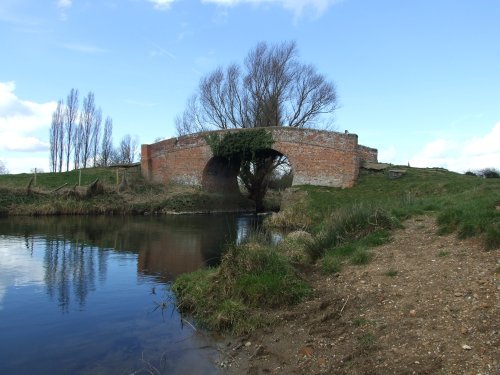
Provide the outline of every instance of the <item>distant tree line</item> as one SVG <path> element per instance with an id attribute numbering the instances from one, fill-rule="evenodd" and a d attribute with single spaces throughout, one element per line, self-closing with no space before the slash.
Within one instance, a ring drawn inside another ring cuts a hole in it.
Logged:
<path id="1" fill-rule="evenodd" d="M 468 171 L 464 174 L 466 175 L 473 176 L 478 176 L 484 178 L 500 178 L 500 171 L 494 168 L 485 168 L 480 170 L 473 172 L 475 171 Z"/>
<path id="2" fill-rule="evenodd" d="M 82 107 L 79 109 L 79 93 L 77 89 L 72 88 L 67 96 L 66 101 L 59 100 L 56 109 L 53 113 L 50 131 L 50 168 L 52 172 L 69 171 L 71 162 L 74 169 L 93 167 L 104 167 L 116 164 L 128 164 L 134 162 L 138 146 L 137 138 L 132 138 L 129 134 L 125 135 L 120 142 L 119 146 L 115 148 L 112 141 L 113 121 L 111 117 L 107 116 L 102 125 L 102 111 L 100 107 L 96 107 L 94 93 L 90 92 L 83 98 Z"/>

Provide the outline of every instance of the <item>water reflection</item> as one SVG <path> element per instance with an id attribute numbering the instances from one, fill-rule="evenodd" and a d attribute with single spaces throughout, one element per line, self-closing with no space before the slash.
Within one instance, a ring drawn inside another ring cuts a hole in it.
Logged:
<path id="1" fill-rule="evenodd" d="M 102 283 L 106 278 L 107 262 L 108 251 L 99 251 L 96 247 L 90 246 L 85 247 L 83 243 L 73 242 L 63 238 L 52 238 L 46 240 L 46 244 L 44 258 L 44 265 L 45 275 L 44 280 L 48 293 L 52 298 L 57 297 L 58 304 L 63 312 L 67 312 L 69 307 L 71 295 L 70 290 L 72 287 L 73 293 L 80 308 L 85 307 L 85 301 L 89 292 L 95 290 L 97 275 Z"/>
<path id="2" fill-rule="evenodd" d="M 172 301 L 170 282 L 179 274 L 218 263 L 223 245 L 249 235 L 245 227 L 254 227 L 255 217 L 224 216 L 132 217 L 103 218 L 99 217 L 0 218 L 0 374 L 120 374 L 138 372 L 147 373 L 142 356 L 167 374 L 202 373 L 214 374 L 217 370 L 210 361 L 217 352 L 210 338 L 184 326 L 173 304 L 164 309 L 154 308 L 164 301 Z"/>
<path id="3" fill-rule="evenodd" d="M 25 257 L 16 253 L 16 269 L 20 272 L 25 272 L 25 279 L 34 274 L 28 264 L 33 261 L 34 241 L 43 236 L 45 245 L 43 257 L 43 281 L 48 295 L 57 302 L 62 312 L 68 312 L 70 303 L 75 303 L 80 309 L 84 308 L 88 295 L 106 280 L 110 251 L 137 256 L 137 271 L 139 276 L 144 275 L 155 277 L 159 282 L 168 283 L 180 274 L 208 266 L 216 265 L 219 261 L 222 248 L 225 244 L 248 235 L 249 229 L 255 227 L 258 218 L 221 215 L 207 216 L 193 216 L 163 217 L 119 217 L 115 218 L 103 217 L 67 217 L 63 219 L 56 217 L 43 218 L 19 217 L 0 219 L 0 232 L 24 237 Z M 12 254 L 3 254 L 0 261 L 0 268 L 4 268 L 9 259 L 14 259 Z M 6 282 L 3 276 L 0 280 L 0 301 L 5 288 L 2 284 Z M 17 275 L 18 280 L 24 278 Z"/>

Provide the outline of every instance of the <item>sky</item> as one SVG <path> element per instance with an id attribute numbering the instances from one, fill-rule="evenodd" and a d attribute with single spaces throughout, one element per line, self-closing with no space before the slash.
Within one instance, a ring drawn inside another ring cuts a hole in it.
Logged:
<path id="1" fill-rule="evenodd" d="M 242 62 L 250 49 L 260 42 L 276 43 L 296 41 L 302 63 L 311 64 L 330 81 L 334 82 L 339 100 L 334 119 L 335 130 L 358 134 L 359 143 L 379 150 L 379 161 L 421 167 L 442 167 L 459 172 L 490 167 L 500 169 L 500 0 L 122 0 L 0 0 L 0 158 L 11 173 L 28 172 L 34 168 L 49 170 L 49 131 L 52 113 L 59 99 L 65 99 L 71 88 L 79 89 L 80 101 L 90 91 L 94 92 L 96 103 L 113 121 L 113 137 L 116 145 L 126 133 L 137 137 L 140 143 L 151 143 L 158 139 L 176 136 L 174 120 L 183 110 L 187 100 L 196 90 L 201 78 L 219 66 Z"/>

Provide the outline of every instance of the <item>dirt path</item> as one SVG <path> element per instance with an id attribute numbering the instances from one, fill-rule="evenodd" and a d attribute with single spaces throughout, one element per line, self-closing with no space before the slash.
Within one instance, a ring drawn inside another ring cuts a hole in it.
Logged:
<path id="1" fill-rule="evenodd" d="M 485 252 L 476 240 L 460 241 L 454 236 L 437 236 L 435 221 L 429 217 L 418 217 L 405 222 L 405 228 L 394 233 L 392 242 L 372 250 L 373 258 L 371 263 L 365 266 L 345 266 L 340 275 L 327 277 L 314 270 L 307 275 L 314 288 L 314 298 L 279 314 L 275 327 L 257 332 L 247 337 L 229 342 L 224 350 L 222 365 L 224 374 L 483 374 L 500 374 L 500 325 L 498 273 L 500 251 Z"/>

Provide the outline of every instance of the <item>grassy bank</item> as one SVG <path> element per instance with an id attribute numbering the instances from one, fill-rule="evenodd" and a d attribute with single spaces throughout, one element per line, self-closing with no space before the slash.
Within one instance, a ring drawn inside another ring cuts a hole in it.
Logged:
<path id="1" fill-rule="evenodd" d="M 181 186 L 164 186 L 160 184 L 153 184 L 145 182 L 137 171 L 130 170 L 126 171 L 121 168 L 90 168 L 79 171 L 74 171 L 59 173 L 38 173 L 35 181 L 34 174 L 0 175 L 0 215 L 76 215 L 103 214 L 107 215 L 128 214 L 154 214 L 196 212 L 207 212 L 251 210 L 253 206 L 252 202 L 238 196 L 228 197 L 215 194 L 208 194 L 197 188 Z M 90 190 L 91 184 L 98 180 L 96 189 Z"/>
<path id="2" fill-rule="evenodd" d="M 371 260 L 371 248 L 390 241 L 391 230 L 401 226 L 404 220 L 414 215 L 425 214 L 436 216 L 440 233 L 454 233 L 461 238 L 476 236 L 482 241 L 485 249 L 495 249 L 500 247 L 500 180 L 461 175 L 440 169 L 426 169 L 404 168 L 405 174 L 399 179 L 389 179 L 385 172 L 362 172 L 357 185 L 350 189 L 343 189 L 308 186 L 296 187 L 286 194 L 282 211 L 271 216 L 266 222 L 269 227 L 300 231 L 291 233 L 281 244 L 270 246 L 257 242 L 229 248 L 223 262 L 217 268 L 184 275 L 176 280 L 174 287 L 181 309 L 191 314 L 201 323 L 211 329 L 241 333 L 269 323 L 266 312 L 269 308 L 284 308 L 307 297 L 309 293 L 306 282 L 307 274 L 299 270 L 315 269 L 327 274 L 340 272 L 346 263 L 362 266 Z M 275 269 L 277 258 L 280 263 L 284 273 Z"/>

